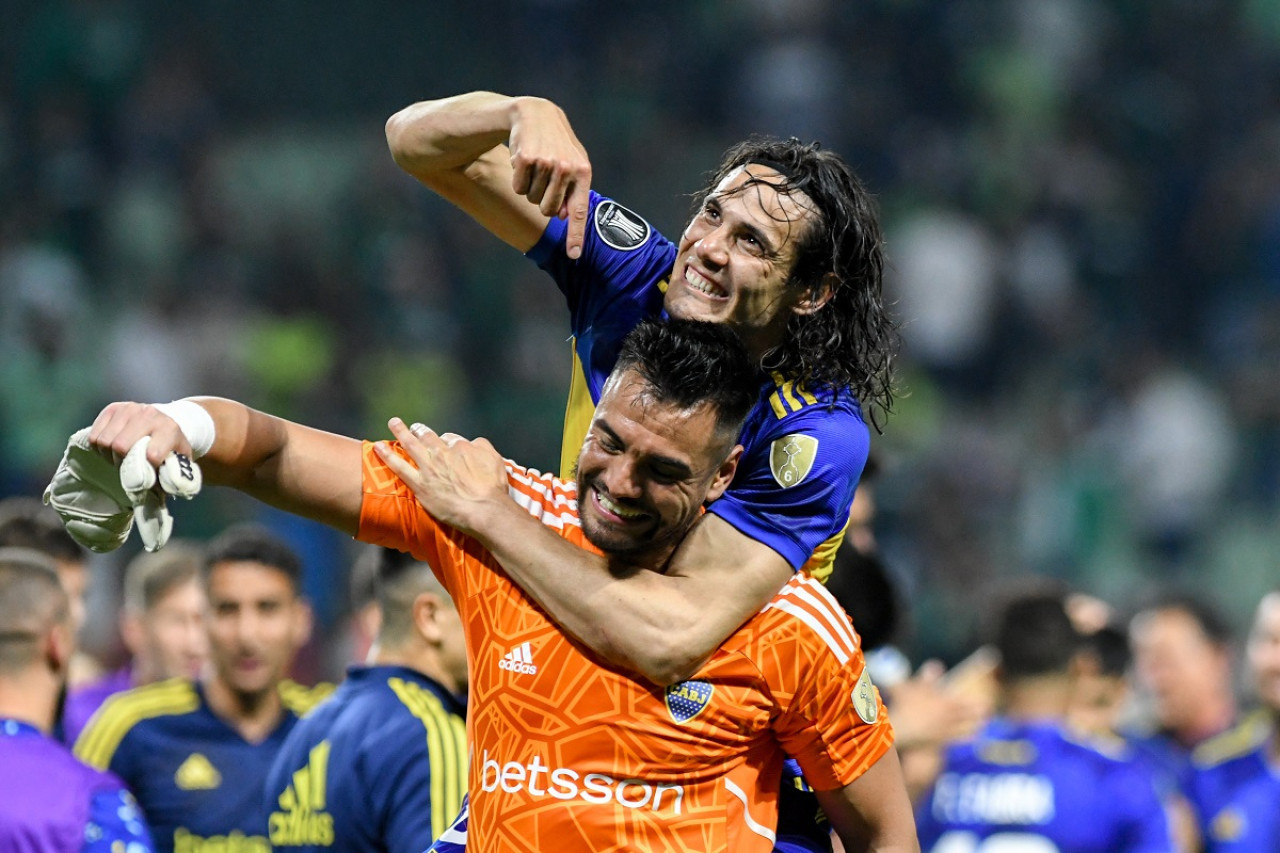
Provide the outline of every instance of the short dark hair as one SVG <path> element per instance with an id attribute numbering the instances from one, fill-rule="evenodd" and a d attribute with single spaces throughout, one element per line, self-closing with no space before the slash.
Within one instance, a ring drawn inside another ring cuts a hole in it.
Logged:
<path id="1" fill-rule="evenodd" d="M 1112 677 L 1119 677 L 1124 675 L 1128 669 L 1132 658 L 1131 649 L 1127 633 L 1121 628 L 1112 624 L 1106 624 L 1084 636 L 1082 643 L 1084 651 L 1091 656 L 1097 663 L 1099 674 Z"/>
<path id="2" fill-rule="evenodd" d="M 1005 682 L 1030 677 L 1067 672 L 1072 659 L 1081 649 L 1081 639 L 1072 622 L 1066 608 L 1066 595 L 1052 590 L 1026 592 L 1008 599 L 997 619 L 994 634 L 994 644 L 1000 656 L 1001 677 Z"/>
<path id="3" fill-rule="evenodd" d="M 56 560 L 71 562 L 87 562 L 88 552 L 78 544 L 67 531 L 56 511 L 42 503 L 39 499 L 27 497 L 11 497 L 0 501 L 0 547 L 30 548 L 39 551 Z"/>
<path id="4" fill-rule="evenodd" d="M 1164 591 L 1144 603 L 1133 618 L 1146 614 L 1173 611 L 1184 613 L 1194 621 L 1211 644 L 1224 649 L 1230 648 L 1234 640 L 1232 627 L 1217 606 L 1202 596 L 1195 596 L 1182 591 Z"/>
<path id="5" fill-rule="evenodd" d="M 172 540 L 162 550 L 155 552 L 140 552 L 125 566 L 123 588 L 123 601 L 126 608 L 139 613 L 148 612 L 171 591 L 186 582 L 199 577 L 204 558 L 203 549 L 193 541 Z"/>
<path id="6" fill-rule="evenodd" d="M 32 663 L 37 653 L 36 641 L 55 624 L 68 621 L 70 612 L 68 598 L 60 583 L 56 569 L 50 556 L 36 549 L 19 547 L 0 547 L 0 673 L 14 672 Z"/>
<path id="7" fill-rule="evenodd" d="M 892 642 L 895 638 L 903 615 L 901 597 L 886 565 L 878 554 L 861 551 L 846 540 L 836 552 L 827 586 L 848 614 L 861 640 L 863 651 L 871 651 Z"/>
<path id="8" fill-rule="evenodd" d="M 800 236 L 789 284 L 817 297 L 829 272 L 834 274 L 835 285 L 830 300 L 818 311 L 790 316 L 785 340 L 764 358 L 762 365 L 813 389 L 849 387 L 868 412 L 872 424 L 879 430 L 883 417 L 891 411 L 895 394 L 891 367 L 899 345 L 896 323 L 890 318 L 883 296 L 883 240 L 877 203 L 847 162 L 834 152 L 823 150 L 817 142 L 805 144 L 793 137 L 786 139 L 755 135 L 726 152 L 717 171 L 699 197 L 699 205 L 733 170 L 755 161 L 782 174 L 782 193 L 804 193 L 817 209 L 814 224 Z M 738 192 L 761 181 L 753 179 L 740 185 Z"/>
<path id="9" fill-rule="evenodd" d="M 203 574 L 206 581 L 213 567 L 224 562 L 256 562 L 280 571 L 288 577 L 295 593 L 301 591 L 302 565 L 300 557 L 286 542 L 261 525 L 249 523 L 232 525 L 208 543 L 203 563 Z"/>
<path id="10" fill-rule="evenodd" d="M 429 592 L 449 601 L 449 594 L 435 576 L 429 566 L 407 553 L 382 546 L 370 546 L 360 559 L 374 565 L 375 593 L 382 617 L 378 640 L 385 646 L 395 646 L 410 637 L 413 629 L 413 603 L 420 593 Z"/>
<path id="11" fill-rule="evenodd" d="M 757 366 L 753 365 L 741 340 L 735 331 L 723 324 L 677 319 L 645 319 L 625 337 L 612 375 L 633 369 L 644 379 L 655 401 L 686 408 L 709 404 L 716 411 L 716 429 L 736 438 L 749 412 L 759 396 L 761 377 Z"/>

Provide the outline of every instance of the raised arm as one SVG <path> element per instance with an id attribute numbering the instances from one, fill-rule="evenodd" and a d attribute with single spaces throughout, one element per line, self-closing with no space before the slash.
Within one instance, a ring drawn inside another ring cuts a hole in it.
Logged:
<path id="1" fill-rule="evenodd" d="M 587 155 L 560 107 L 542 98 L 506 96 L 490 92 L 476 92 L 411 105 L 388 118 L 385 134 L 393 157 L 401 168 L 466 213 L 505 242 L 524 253 L 535 245 L 552 216 L 568 219 L 567 248 L 571 259 L 580 256 L 588 211 L 591 168 Z"/>
<path id="2" fill-rule="evenodd" d="M 190 398 L 211 416 L 215 440 L 199 462 L 207 482 L 232 487 L 278 508 L 325 523 L 353 535 L 358 524 L 362 493 L 361 478 L 361 442 L 296 424 L 219 397 Z M 104 408 L 92 424 L 89 443 L 123 457 L 141 437 L 151 436 L 146 458 L 157 467 L 172 451 L 191 455 L 190 439 L 172 418 L 153 405 L 134 403 L 113 403 Z"/>
<path id="3" fill-rule="evenodd" d="M 508 498 L 503 459 L 485 442 L 469 442 L 449 436 L 442 438 L 424 430 L 415 434 L 395 421 L 391 429 L 415 461 L 417 469 L 393 455 L 384 455 L 385 462 L 411 487 L 424 507 L 436 518 L 475 537 L 496 556 L 510 576 L 564 628 L 607 660 L 665 686 L 690 678 L 730 634 L 765 605 L 792 575 L 791 567 L 776 552 L 742 534 L 717 516 L 707 514 L 694 526 L 664 572 L 612 569 L 605 559 L 576 547 L 546 528 Z"/>

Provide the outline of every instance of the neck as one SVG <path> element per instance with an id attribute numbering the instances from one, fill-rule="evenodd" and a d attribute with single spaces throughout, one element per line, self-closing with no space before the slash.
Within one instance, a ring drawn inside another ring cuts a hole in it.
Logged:
<path id="1" fill-rule="evenodd" d="M 60 684 L 46 673 L 28 671 L 0 677 L 0 717 L 12 719 L 31 724 L 46 734 L 52 731 L 55 720 Z"/>
<path id="2" fill-rule="evenodd" d="M 1001 692 L 1001 705 L 1004 716 L 1017 721 L 1029 721 L 1039 719 L 1061 720 L 1065 718 L 1070 702 L 1072 690 L 1072 680 L 1066 676 L 1054 674 L 1021 679 L 1005 684 Z"/>
<path id="3" fill-rule="evenodd" d="M 233 728 L 246 740 L 252 743 L 262 742 L 279 723 L 282 716 L 283 706 L 275 682 L 266 690 L 250 693 L 238 691 L 219 676 L 215 675 L 203 683 L 206 698 L 213 713 Z"/>
<path id="4" fill-rule="evenodd" d="M 371 660 L 371 665 L 382 666 L 399 666 L 414 670 L 436 681 L 454 694 L 460 693 L 462 685 L 448 673 L 442 665 L 434 647 L 410 642 L 401 645 L 385 646 L 379 643 Z"/>
<path id="5" fill-rule="evenodd" d="M 1202 701 L 1195 707 L 1195 713 L 1181 724 L 1170 727 L 1176 740 L 1187 746 L 1193 746 L 1225 730 L 1231 726 L 1236 716 L 1236 708 L 1233 696 L 1228 691 L 1223 694 L 1202 696 Z"/>

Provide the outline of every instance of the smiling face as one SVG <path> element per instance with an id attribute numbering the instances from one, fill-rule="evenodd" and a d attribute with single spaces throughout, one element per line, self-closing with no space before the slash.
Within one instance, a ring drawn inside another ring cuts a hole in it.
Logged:
<path id="1" fill-rule="evenodd" d="M 273 690 L 284 677 L 295 654 L 307 639 L 310 625 L 306 605 L 300 600 L 288 575 L 272 567 L 252 561 L 226 561 L 214 565 L 210 570 L 207 583 L 210 653 L 216 678 L 234 693 L 243 697 L 256 697 Z"/>
<path id="2" fill-rule="evenodd" d="M 699 515 L 703 504 L 720 496 L 731 480 L 742 448 L 716 430 L 716 413 L 710 405 L 682 408 L 656 401 L 642 376 L 628 369 L 613 376 L 606 385 L 578 460 L 579 510 L 584 532 L 589 540 L 607 554 L 655 568 L 663 563 Z"/>
<path id="3" fill-rule="evenodd" d="M 802 307 L 803 289 L 787 286 L 795 261 L 797 244 L 816 217 L 811 200 L 802 193 L 781 194 L 775 189 L 784 180 L 776 170 L 757 164 L 748 164 L 729 173 L 710 194 L 682 236 L 664 304 L 670 317 L 728 323 L 739 332 L 754 358 L 783 340 L 789 317 Z"/>

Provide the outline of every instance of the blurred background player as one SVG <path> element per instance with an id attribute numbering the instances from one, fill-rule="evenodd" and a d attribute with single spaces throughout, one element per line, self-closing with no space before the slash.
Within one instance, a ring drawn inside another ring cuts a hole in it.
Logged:
<path id="1" fill-rule="evenodd" d="M 376 568 L 376 599 L 383 618 L 367 665 L 353 665 L 335 693 L 300 721 L 288 735 L 275 760 L 265 786 L 270 842 L 275 850 L 337 850 L 361 853 L 425 850 L 447 827 L 460 810 L 467 785 L 468 758 L 465 717 L 467 662 L 462 625 L 453 601 L 427 565 L 402 552 L 368 545 L 358 561 Z"/>
<path id="2" fill-rule="evenodd" d="M 1143 608 L 1129 621 L 1129 635 L 1134 658 L 1134 674 L 1138 703 L 1137 719 L 1126 726 L 1125 737 L 1173 789 L 1185 789 L 1190 768 L 1190 754 L 1195 747 L 1232 726 L 1237 721 L 1238 709 L 1235 678 L 1235 658 L 1230 627 L 1215 607 L 1202 599 L 1170 592 Z"/>
<path id="3" fill-rule="evenodd" d="M 0 850 L 17 853 L 147 853 L 152 850 L 149 832 L 132 798 L 118 778 L 80 763 L 51 734 L 75 642 L 69 602 L 52 561 L 33 549 L 0 548 Z"/>
<path id="4" fill-rule="evenodd" d="M 1259 601 L 1247 643 L 1247 660 L 1252 684 L 1261 707 L 1231 730 L 1205 742 L 1193 752 L 1190 797 L 1197 816 L 1205 853 L 1269 853 L 1280 849 L 1280 591 L 1272 591 Z"/>
<path id="5" fill-rule="evenodd" d="M 36 549 L 50 558 L 56 567 L 59 579 L 68 597 L 71 623 L 78 640 L 85 621 L 85 599 L 89 581 L 88 554 L 67 532 L 56 512 L 35 498 L 13 497 L 0 500 L 0 547 L 15 547 Z M 77 648 L 70 669 L 67 684 L 72 687 L 88 682 L 102 673 L 100 663 Z"/>
<path id="6" fill-rule="evenodd" d="M 1065 596 L 1055 591 L 1032 591 L 1011 598 L 996 619 L 993 644 L 999 655 L 999 712 L 972 740 L 949 748 L 943 770 L 916 813 L 922 849 L 929 851 L 981 851 L 985 840 L 998 838 L 1004 849 L 1054 850 L 1063 853 L 1166 853 L 1172 849 L 1166 817 L 1149 770 L 1113 741 L 1111 747 L 1073 735 L 1065 725 L 1079 665 L 1080 639 L 1066 611 Z"/>
<path id="7" fill-rule="evenodd" d="M 202 679 L 177 678 L 118 694 L 108 699 L 77 740 L 75 754 L 93 766 L 113 771 L 129 785 L 146 815 L 159 851 L 197 850 L 205 842 L 231 849 L 267 849 L 267 823 L 261 796 L 266 775 L 285 737 L 314 699 L 306 688 L 284 680 L 291 662 L 310 634 L 311 614 L 299 591 L 302 566 L 296 554 L 278 538 L 255 526 L 232 527 L 209 543 L 202 570 L 207 601 L 210 665 Z"/>
<path id="8" fill-rule="evenodd" d="M 811 568 L 824 578 L 840 540 L 870 443 L 864 412 L 873 419 L 891 406 L 890 362 L 896 339 L 881 296 L 883 260 L 879 220 L 873 200 L 849 166 L 835 154 L 792 139 L 745 143 L 728 152 L 678 243 L 667 239 L 638 214 L 591 191 L 591 163 L 561 108 L 547 100 L 473 92 L 409 106 L 389 118 L 385 132 L 394 159 L 403 169 L 550 273 L 567 298 L 574 341 L 574 370 L 563 440 L 561 472 L 566 478 L 624 335 L 642 318 L 662 315 L 730 324 L 742 337 L 753 363 L 762 369 L 759 401 L 742 435 L 746 450 L 736 482 L 694 530 L 668 576 L 612 578 L 602 561 L 569 548 L 548 532 L 519 542 L 501 517 L 479 529 L 430 506 L 432 513 L 482 540 L 511 574 L 555 619 L 599 654 L 664 686 L 686 677 L 742 622 L 761 608 L 792 573 L 812 560 Z M 612 625 L 602 631 L 599 614 L 609 612 Z M 562 571 L 566 559 L 581 570 Z"/>
<path id="9" fill-rule="evenodd" d="M 196 543 L 171 540 L 161 552 L 141 552 L 128 563 L 124 571 L 123 600 L 119 620 L 121 638 L 131 657 L 124 667 L 82 687 L 70 690 L 63 716 L 63 737 L 68 744 L 73 744 L 92 715 L 108 697 L 122 691 L 173 678 L 198 679 L 208 658 L 208 636 L 205 624 L 206 601 L 200 574 L 204 551 Z"/>

